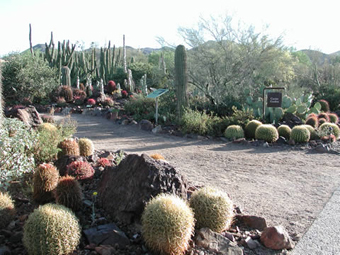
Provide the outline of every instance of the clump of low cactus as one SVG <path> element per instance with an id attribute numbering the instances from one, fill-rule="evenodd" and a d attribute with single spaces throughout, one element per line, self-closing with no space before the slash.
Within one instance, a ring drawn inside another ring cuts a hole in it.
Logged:
<path id="1" fill-rule="evenodd" d="M 310 134 L 310 140 L 315 140 L 320 138 L 317 131 L 313 126 L 307 124 L 303 125 L 300 125 L 305 127 L 309 130 Z"/>
<path id="2" fill-rule="evenodd" d="M 80 138 L 78 142 L 80 155 L 85 157 L 93 155 L 94 151 L 94 145 L 92 141 L 90 139 L 86 138 Z"/>
<path id="3" fill-rule="evenodd" d="M 323 99 L 322 99 L 318 101 L 321 105 L 321 111 L 325 112 L 329 112 L 330 111 L 330 107 L 328 101 L 327 101 Z"/>
<path id="4" fill-rule="evenodd" d="M 61 156 L 69 155 L 80 156 L 79 145 L 76 140 L 71 138 L 66 138 L 68 139 L 65 139 L 58 144 L 58 148 L 62 150 L 58 152 L 58 158 L 63 157 Z"/>
<path id="5" fill-rule="evenodd" d="M 210 187 L 204 187 L 192 193 L 190 200 L 190 207 L 193 209 L 196 221 L 196 228 L 200 229 L 206 227 L 216 232 L 221 232 L 229 228 L 233 220 L 234 215 L 233 210 L 233 203 L 228 194 L 218 189 Z"/>
<path id="6" fill-rule="evenodd" d="M 333 123 L 337 124 L 339 122 L 339 118 L 337 114 L 335 113 L 328 113 L 329 119 L 331 123 Z"/>
<path id="7" fill-rule="evenodd" d="M 155 153 L 153 154 L 151 154 L 150 157 L 156 160 L 165 160 L 165 159 L 161 154 Z"/>
<path id="8" fill-rule="evenodd" d="M 82 196 L 83 198 L 81 187 L 78 181 L 72 176 L 65 176 L 61 177 L 57 186 L 55 190 L 55 195 L 56 203 L 59 204 L 63 205 L 69 208 L 73 211 L 77 211 L 81 208 L 82 202 Z"/>
<path id="9" fill-rule="evenodd" d="M 90 98 L 87 100 L 87 104 L 91 106 L 97 105 L 96 104 L 96 100 L 92 98 Z"/>
<path id="10" fill-rule="evenodd" d="M 53 192 L 57 186 L 58 185 L 59 177 L 59 173 L 55 166 L 51 164 L 47 163 L 43 163 L 38 166 L 34 174 L 33 179 L 33 197 L 34 201 L 41 204 L 53 201 L 54 199 Z"/>
<path id="11" fill-rule="evenodd" d="M 279 134 L 277 130 L 274 125 L 268 124 L 262 124 L 256 129 L 255 134 L 255 138 L 258 140 L 263 140 L 267 142 L 274 142 L 278 140 L 279 136 Z"/>
<path id="12" fill-rule="evenodd" d="M 117 87 L 114 81 L 110 80 L 107 85 L 107 90 L 109 94 L 112 94 L 117 88 Z"/>
<path id="13" fill-rule="evenodd" d="M 176 195 L 168 194 L 160 194 L 150 200 L 146 206 L 142 216 L 142 235 L 147 246 L 154 251 L 163 254 L 168 254 L 177 255 L 184 254 L 188 248 L 191 237 L 193 235 L 195 222 L 192 210 L 185 201 Z"/>
<path id="14" fill-rule="evenodd" d="M 81 228 L 78 219 L 71 210 L 61 205 L 53 204 L 46 204 L 34 210 L 29 216 L 24 226 L 23 243 L 29 255 L 60 255 L 72 253 L 76 248 L 80 242 L 81 234 Z"/>
<path id="15" fill-rule="evenodd" d="M 96 165 L 99 166 L 103 167 L 110 166 L 112 165 L 111 161 L 109 159 L 105 158 L 100 158 L 96 161 Z"/>
<path id="16" fill-rule="evenodd" d="M 325 136 L 332 134 L 334 135 L 336 139 L 339 139 L 340 133 L 340 128 L 334 123 L 326 122 L 319 126 L 320 137 L 321 136 Z"/>
<path id="17" fill-rule="evenodd" d="M 279 135 L 279 136 L 283 137 L 287 140 L 289 140 L 290 139 L 291 129 L 288 125 L 282 125 L 277 128 Z"/>
<path id="18" fill-rule="evenodd" d="M 87 180 L 92 178 L 95 172 L 93 168 L 88 162 L 78 161 L 74 161 L 67 166 L 67 170 L 66 171 L 67 175 L 73 176 L 78 180 Z"/>
<path id="19" fill-rule="evenodd" d="M 15 212 L 15 208 L 14 203 L 11 197 L 8 193 L 4 193 L 0 192 L 0 229 L 3 229 L 7 227 L 10 222 L 14 219 Z"/>
<path id="20" fill-rule="evenodd" d="M 66 102 L 72 102 L 73 100 L 73 92 L 71 87 L 66 85 L 64 85 L 59 87 L 58 92 L 59 97 L 63 97 L 64 98 Z"/>
<path id="21" fill-rule="evenodd" d="M 263 123 L 257 120 L 252 120 L 248 122 L 245 127 L 245 134 L 246 138 L 250 139 L 254 139 L 255 137 L 255 132 L 258 126 L 259 126 Z"/>
<path id="22" fill-rule="evenodd" d="M 310 139 L 310 132 L 306 126 L 307 125 L 300 125 L 298 126 L 294 126 L 292 129 L 290 138 L 296 142 L 297 143 L 307 143 Z"/>
<path id="23" fill-rule="evenodd" d="M 243 126 L 237 125 L 231 125 L 227 127 L 224 133 L 224 136 L 229 139 L 235 139 L 244 138 L 244 131 L 242 127 Z"/>
<path id="24" fill-rule="evenodd" d="M 317 115 L 313 113 L 311 114 L 309 114 L 306 119 L 305 124 L 309 125 L 315 128 L 317 128 L 319 124 L 319 120 L 318 115 Z"/>

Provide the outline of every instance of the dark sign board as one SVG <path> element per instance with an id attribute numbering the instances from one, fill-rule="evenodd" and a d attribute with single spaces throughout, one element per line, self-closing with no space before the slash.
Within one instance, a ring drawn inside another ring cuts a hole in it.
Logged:
<path id="1" fill-rule="evenodd" d="M 147 98 L 156 98 L 162 95 L 168 91 L 168 89 L 158 89 L 154 91 L 148 95 L 147 94 Z"/>
<path id="2" fill-rule="evenodd" d="M 267 97 L 267 107 L 281 107 L 282 103 L 282 93 L 278 92 L 268 92 Z"/>

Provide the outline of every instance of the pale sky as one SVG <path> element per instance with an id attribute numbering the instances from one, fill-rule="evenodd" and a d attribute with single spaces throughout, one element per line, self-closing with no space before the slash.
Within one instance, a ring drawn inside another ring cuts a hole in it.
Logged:
<path id="1" fill-rule="evenodd" d="M 111 45 L 122 46 L 122 38 L 124 33 L 126 38 L 126 45 L 136 48 L 148 47 L 159 48 L 156 37 L 162 37 L 168 42 L 176 45 L 184 43 L 178 34 L 177 27 L 196 27 L 200 16 L 206 17 L 227 14 L 234 16 L 234 20 L 239 20 L 260 30 L 266 25 L 270 25 L 267 31 L 273 38 L 283 34 L 285 46 L 294 46 L 297 50 L 304 49 L 318 50 L 329 54 L 340 50 L 340 34 L 338 28 L 340 24 L 339 5 L 336 0 L 311 1 L 299 0 L 211 0 L 207 1 L 191 0 L 171 0 L 167 1 L 159 0 L 94 0 L 90 1 L 82 0 L 0 0 L 0 56 L 13 52 L 29 49 L 29 23 L 32 24 L 32 37 L 33 45 L 49 42 L 51 30 L 54 35 L 54 42 L 66 40 L 84 42 L 87 49 L 92 41 L 104 46 L 111 39 Z"/>

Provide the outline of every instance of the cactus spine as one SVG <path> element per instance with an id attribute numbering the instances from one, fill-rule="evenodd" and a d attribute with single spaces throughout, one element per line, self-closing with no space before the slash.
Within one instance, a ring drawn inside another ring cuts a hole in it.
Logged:
<path id="1" fill-rule="evenodd" d="M 177 105 L 177 111 L 179 120 L 180 120 L 183 114 L 184 109 L 187 105 L 187 97 L 186 95 L 188 79 L 187 62 L 187 57 L 185 48 L 183 45 L 179 45 L 176 47 L 175 54 L 175 85 L 176 89 Z"/>

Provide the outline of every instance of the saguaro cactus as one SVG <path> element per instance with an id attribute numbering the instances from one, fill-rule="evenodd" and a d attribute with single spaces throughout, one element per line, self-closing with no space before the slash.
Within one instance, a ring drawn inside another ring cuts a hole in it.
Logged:
<path id="1" fill-rule="evenodd" d="M 186 97 L 188 79 L 187 62 L 186 48 L 182 45 L 178 45 L 176 48 L 175 53 L 175 84 L 177 100 L 177 106 L 178 118 L 180 119 L 182 116 L 184 108 L 187 106 L 187 95 Z"/>
<path id="2" fill-rule="evenodd" d="M 62 72 L 62 85 L 72 86 L 71 85 L 71 78 L 70 74 L 71 74 L 69 67 L 65 66 L 63 66 L 61 70 Z"/>

